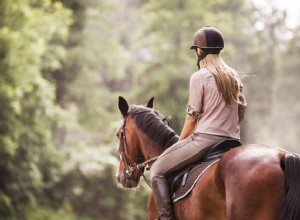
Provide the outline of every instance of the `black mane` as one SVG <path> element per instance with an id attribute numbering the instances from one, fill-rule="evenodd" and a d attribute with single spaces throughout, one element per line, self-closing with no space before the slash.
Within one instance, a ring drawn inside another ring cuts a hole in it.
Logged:
<path id="1" fill-rule="evenodd" d="M 173 129 L 169 126 L 168 125 L 170 121 L 169 117 L 164 117 L 157 111 L 153 109 L 144 107 L 145 106 L 133 106 L 129 112 L 131 116 L 135 121 L 138 128 L 140 129 L 149 137 L 161 147 L 166 148 L 170 147 L 172 145 L 177 142 L 179 138 L 178 136 Z"/>

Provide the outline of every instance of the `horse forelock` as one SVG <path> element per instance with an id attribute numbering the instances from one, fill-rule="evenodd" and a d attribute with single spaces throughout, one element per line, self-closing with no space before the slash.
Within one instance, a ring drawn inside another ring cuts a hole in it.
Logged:
<path id="1" fill-rule="evenodd" d="M 168 148 L 169 147 L 178 141 L 178 136 L 173 129 L 169 126 L 170 122 L 170 117 L 164 117 L 161 113 L 156 110 L 142 106 L 132 106 L 132 107 L 129 112 L 129 114 L 134 120 L 138 128 L 140 129 L 159 146 L 164 148 Z M 165 123 L 163 122 L 167 122 L 167 124 Z"/>

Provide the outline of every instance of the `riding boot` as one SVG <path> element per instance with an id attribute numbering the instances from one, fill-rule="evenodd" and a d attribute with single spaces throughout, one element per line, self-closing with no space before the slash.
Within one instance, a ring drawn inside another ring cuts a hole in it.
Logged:
<path id="1" fill-rule="evenodd" d="M 174 214 L 173 213 L 172 202 L 171 200 L 169 187 L 168 183 L 165 179 L 161 178 L 154 177 L 152 180 L 152 186 L 154 197 L 158 211 L 159 215 L 159 220 L 175 220 Z"/>

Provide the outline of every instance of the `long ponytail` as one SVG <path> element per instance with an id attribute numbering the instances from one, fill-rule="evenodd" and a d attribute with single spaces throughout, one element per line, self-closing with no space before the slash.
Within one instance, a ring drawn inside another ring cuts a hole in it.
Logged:
<path id="1" fill-rule="evenodd" d="M 205 67 L 210 71 L 211 71 L 214 76 L 218 89 L 221 93 L 226 103 L 230 105 L 235 102 L 238 102 L 239 93 L 240 91 L 238 81 L 238 73 L 224 62 L 219 55 L 220 54 L 208 54 L 204 59 L 200 61 L 200 66 L 201 68 Z"/>

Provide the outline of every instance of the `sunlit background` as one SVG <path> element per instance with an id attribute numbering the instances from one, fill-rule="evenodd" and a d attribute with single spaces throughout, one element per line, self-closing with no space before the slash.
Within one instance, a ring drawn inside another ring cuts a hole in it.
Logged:
<path id="1" fill-rule="evenodd" d="M 189 49 L 195 30 L 206 25 L 216 26 L 223 32 L 225 39 L 225 48 L 222 56 L 226 62 L 238 70 L 241 75 L 248 104 L 246 118 L 242 123 L 242 142 L 247 143 L 259 143 L 280 147 L 300 154 L 300 127 L 300 74 L 300 23 L 300 1 L 291 0 L 264 1 L 258 0 L 137 0 L 0 0 L 0 220 L 146 220 L 146 205 L 150 189 L 142 179 L 140 189 L 130 191 L 118 188 L 115 175 L 118 164 L 116 130 L 120 124 L 121 116 L 117 107 L 118 96 L 123 96 L 132 104 L 146 104 L 150 97 L 155 96 L 155 108 L 165 115 L 172 115 L 174 128 L 179 133 L 184 122 L 188 92 L 189 76 L 197 70 L 195 54 Z"/>

